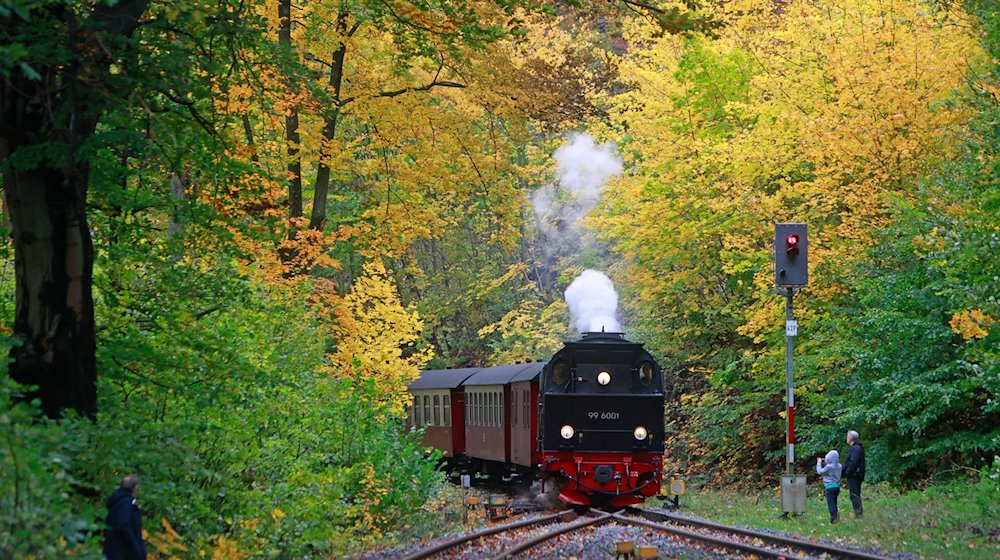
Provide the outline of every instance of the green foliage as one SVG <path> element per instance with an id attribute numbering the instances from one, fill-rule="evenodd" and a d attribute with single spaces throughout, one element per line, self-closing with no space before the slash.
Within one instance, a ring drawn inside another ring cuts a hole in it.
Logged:
<path id="1" fill-rule="evenodd" d="M 96 524 L 97 503 L 79 504 L 73 499 L 81 490 L 86 491 L 73 468 L 78 447 L 72 437 L 73 426 L 79 421 L 67 421 L 65 426 L 42 416 L 38 402 L 13 402 L 24 394 L 4 375 L 0 380 L 0 557 L 54 559 L 92 549 L 94 532 L 100 527 Z"/>
<path id="2" fill-rule="evenodd" d="M 688 89 L 674 99 L 675 106 L 688 108 L 707 123 L 695 128 L 688 119 L 678 118 L 674 126 L 678 133 L 696 134 L 707 138 L 730 135 L 733 131 L 736 118 L 728 104 L 746 101 L 750 91 L 749 83 L 756 68 L 749 62 L 749 54 L 738 50 L 722 55 L 706 48 L 701 39 L 692 39 L 686 42 L 685 52 L 680 58 L 675 76 L 679 83 L 686 84 Z"/>
<path id="3" fill-rule="evenodd" d="M 1000 183 L 997 160 L 1000 141 L 994 129 L 1000 110 L 984 90 L 973 89 L 969 102 L 980 114 L 970 127 L 963 156 L 943 166 L 937 174 L 918 185 L 913 196 L 895 200 L 893 224 L 878 234 L 885 241 L 868 253 L 868 263 L 853 285 L 853 294 L 817 325 L 831 343 L 818 353 L 830 361 L 848 359 L 845 370 L 830 378 L 829 394 L 817 399 L 816 421 L 837 427 L 807 430 L 824 443 L 840 440 L 843 428 L 854 427 L 868 432 L 864 437 L 875 460 L 869 462 L 870 479 L 911 481 L 964 465 L 978 466 L 987 463 L 1000 448 L 1000 334 L 993 323 L 1000 314 L 996 294 L 1000 292 L 1000 238 L 1000 195 L 995 186 Z M 995 66 L 981 78 L 995 82 Z"/>
<path id="4" fill-rule="evenodd" d="M 319 371 L 327 345 L 319 322 L 303 304 L 303 294 L 252 285 L 225 266 L 210 267 L 200 259 L 180 268 L 165 256 L 145 269 L 144 281 L 118 291 L 116 302 L 132 302 L 127 310 L 108 309 L 108 317 L 130 316 L 108 331 L 101 345 L 109 399 L 102 401 L 102 420 L 117 422 L 104 433 L 127 433 L 128 423 L 137 423 L 135 436 L 120 454 L 110 453 L 112 470 L 122 470 L 129 462 L 147 477 L 150 493 L 157 515 L 166 518 L 185 541 L 204 549 L 221 533 L 254 549 L 291 557 L 322 552 L 338 534 L 367 533 L 373 525 L 366 515 L 377 515 L 387 527 L 433 487 L 433 460 L 425 460 L 417 442 L 383 419 L 385 414 L 361 403 L 378 401 L 374 386 L 354 387 L 328 382 Z M 381 485 L 387 477 L 397 476 L 414 480 L 386 497 L 367 495 L 364 473 L 378 473 L 373 482 Z M 98 462 L 115 441 L 104 439 L 90 459 Z M 175 449 L 168 454 L 178 462 L 163 462 L 164 442 Z M 100 463 L 87 467 L 88 472 L 102 472 Z"/>
<path id="5" fill-rule="evenodd" d="M 181 556 L 233 545 L 254 557 L 291 558 L 344 553 L 347 547 L 371 542 L 373 528 L 389 532 L 441 484 L 435 456 L 426 456 L 417 438 L 370 404 L 379 400 L 374 384 L 359 386 L 329 381 L 317 371 L 326 350 L 320 326 L 298 296 L 246 282 L 220 281 L 231 269 L 204 270 L 198 281 L 225 286 L 225 305 L 201 317 L 192 311 L 212 296 L 190 297 L 194 288 L 168 266 L 160 269 L 151 258 L 139 282 L 129 282 L 99 308 L 102 320 L 100 413 L 95 423 L 69 419 L 59 422 L 43 420 L 27 402 L 11 406 L 12 390 L 5 377 L 2 394 L 4 443 L 0 455 L 4 471 L 2 499 L 6 505 L 0 518 L 3 549 L 53 558 L 76 546 L 85 555 L 95 553 L 97 541 L 87 535 L 103 526 L 103 498 L 126 472 L 136 472 L 144 479 L 140 498 L 152 549 Z"/>
<path id="6" fill-rule="evenodd" d="M 547 138 L 529 137 L 508 104 L 526 103 L 521 89 L 478 90 L 475 63 L 457 69 L 469 77 L 469 96 L 382 96 L 379 92 L 422 59 L 433 72 L 443 52 L 449 65 L 475 61 L 484 45 L 511 31 L 474 19 L 471 3 L 422 2 L 410 13 L 392 13 L 385 2 L 343 3 L 363 26 L 376 21 L 385 41 L 366 45 L 392 64 L 357 64 L 350 88 L 370 77 L 363 103 L 342 107 L 326 88 L 326 68 L 309 53 L 299 64 L 271 65 L 273 42 L 253 6 L 153 3 L 128 45 L 143 47 L 102 74 L 102 120 L 74 157 L 90 163 L 89 218 L 95 242 L 100 414 L 94 420 L 44 420 L 36 403 L 17 401 L 22 390 L 0 376 L 0 557 L 96 557 L 105 496 L 128 471 L 144 477 L 140 498 L 153 551 L 180 557 L 223 555 L 275 558 L 347 556 L 402 525 L 443 483 L 435 461 L 391 414 L 385 388 L 372 379 L 328 379 L 329 352 L 348 343 L 332 339 L 329 322 L 343 300 L 302 278 L 276 280 L 274 251 L 286 234 L 281 197 L 287 150 L 279 131 L 288 104 L 302 102 L 304 138 L 316 143 L 318 118 L 334 110 L 341 116 L 336 182 L 328 215 L 338 233 L 324 271 L 347 294 L 361 263 L 382 249 L 403 301 L 419 309 L 426 338 L 400 351 L 411 357 L 434 344 L 440 366 L 541 357 L 567 335 L 559 284 L 581 263 L 600 268 L 609 254 L 595 246 L 584 256 L 534 254 L 522 191 L 538 181 L 551 150 Z M 849 265 L 832 257 L 815 272 L 830 279 L 823 304 L 798 307 L 809 335 L 797 340 L 800 456 L 843 445 L 843 430 L 859 429 L 868 448 L 870 480 L 915 483 L 995 462 L 978 480 L 933 487 L 916 498 L 872 485 L 874 520 L 885 528 L 900 511 L 907 525 L 904 541 L 948 530 L 977 534 L 962 507 L 995 525 L 1000 439 L 998 216 L 1000 212 L 996 52 L 1000 51 L 1000 21 L 991 2 L 970 0 L 995 66 L 970 68 L 967 98 L 949 101 L 977 115 L 960 141 L 965 150 L 926 179 L 902 177 L 892 200 L 825 200 L 829 185 L 798 189 L 822 178 L 822 162 L 794 149 L 814 140 L 777 121 L 797 102 L 794 122 L 867 104 L 862 98 L 831 109 L 816 95 L 789 103 L 776 76 L 811 59 L 764 66 L 765 52 L 695 34 L 720 29 L 694 1 L 649 14 L 660 29 L 686 37 L 660 37 L 677 57 L 624 67 L 653 86 L 645 99 L 624 91 L 618 117 L 638 176 L 630 198 L 611 190 L 604 217 L 594 221 L 622 256 L 614 265 L 633 337 L 659 355 L 670 379 L 669 461 L 708 479 L 770 485 L 764 475 L 783 456 L 783 370 L 780 308 L 765 282 L 768 255 L 760 247 L 774 213 L 806 208 L 828 227 L 851 229 L 849 206 L 890 205 L 879 246 Z M 0 78 L 40 78 L 36 68 L 71 57 L 50 5 L 88 11 L 93 5 L 19 0 L 0 2 L 6 42 L 0 48 Z M 30 145 L 4 162 L 15 170 L 64 160 L 62 139 Z M 8 333 L 13 313 L 13 243 L 0 243 L 0 321 Z M 269 99 L 286 81 L 311 84 L 316 99 Z M 325 35 L 327 11 L 310 13 L 323 23 L 305 32 Z M 819 236 L 817 249 L 855 241 Z M 948 503 L 936 526 L 924 523 Z M 817 73 L 830 89 L 838 75 Z M 644 38 L 631 38 L 637 60 Z M 240 110 L 225 106 L 252 97 Z M 500 2 L 505 13 L 520 2 Z"/>

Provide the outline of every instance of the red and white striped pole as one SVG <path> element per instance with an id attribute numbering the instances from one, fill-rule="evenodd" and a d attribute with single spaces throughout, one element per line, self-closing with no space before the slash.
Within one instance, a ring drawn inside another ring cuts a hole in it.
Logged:
<path id="1" fill-rule="evenodd" d="M 795 405 L 793 391 L 794 378 L 793 373 L 793 344 L 794 338 L 797 334 L 797 324 L 794 319 L 792 310 L 793 288 L 787 286 L 786 291 L 786 383 L 787 405 L 787 428 L 786 441 L 787 445 L 786 468 L 786 475 L 794 475 L 794 447 L 795 443 L 794 430 L 794 411 Z"/>

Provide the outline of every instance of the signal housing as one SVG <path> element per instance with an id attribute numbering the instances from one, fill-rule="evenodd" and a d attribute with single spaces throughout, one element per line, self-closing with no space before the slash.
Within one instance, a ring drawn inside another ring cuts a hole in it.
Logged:
<path id="1" fill-rule="evenodd" d="M 777 223 L 775 227 L 775 241 L 774 245 L 775 267 L 775 286 L 803 286 L 808 284 L 808 248 L 807 225 L 803 223 Z"/>

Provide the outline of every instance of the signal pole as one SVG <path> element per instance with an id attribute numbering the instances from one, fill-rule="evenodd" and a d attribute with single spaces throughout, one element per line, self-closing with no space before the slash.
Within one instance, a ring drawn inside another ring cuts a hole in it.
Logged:
<path id="1" fill-rule="evenodd" d="M 786 466 L 785 473 L 781 478 L 781 494 L 782 516 L 806 512 L 806 476 L 795 476 L 794 469 L 795 457 L 794 414 L 795 410 L 794 393 L 794 375 L 793 358 L 794 338 L 797 334 L 797 325 L 793 313 L 793 299 L 795 288 L 800 288 L 808 283 L 808 259 L 807 226 L 803 223 L 780 223 L 775 226 L 775 281 L 779 295 L 783 292 L 786 297 L 785 307 L 786 369 L 786 418 L 787 422 L 786 437 Z"/>
<path id="2" fill-rule="evenodd" d="M 791 286 L 785 289 L 786 299 L 786 387 L 787 419 L 786 442 L 787 446 L 786 461 L 786 475 L 794 476 L 794 447 L 795 443 L 794 428 L 794 414 L 795 408 L 793 388 L 794 384 L 793 359 L 794 338 L 797 334 L 797 323 L 794 319 L 793 312 L 793 298 L 794 290 Z"/>

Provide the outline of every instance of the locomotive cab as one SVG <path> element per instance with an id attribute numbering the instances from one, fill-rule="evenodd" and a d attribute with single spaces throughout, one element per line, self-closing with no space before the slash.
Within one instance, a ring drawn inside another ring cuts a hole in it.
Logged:
<path id="1" fill-rule="evenodd" d="M 572 504 L 621 507 L 641 502 L 659 492 L 662 476 L 664 395 L 662 376 L 658 364 L 640 344 L 626 340 L 622 333 L 586 333 L 580 340 L 569 342 L 544 366 L 541 377 L 541 418 L 540 443 L 543 477 L 560 485 L 560 499 Z"/>

